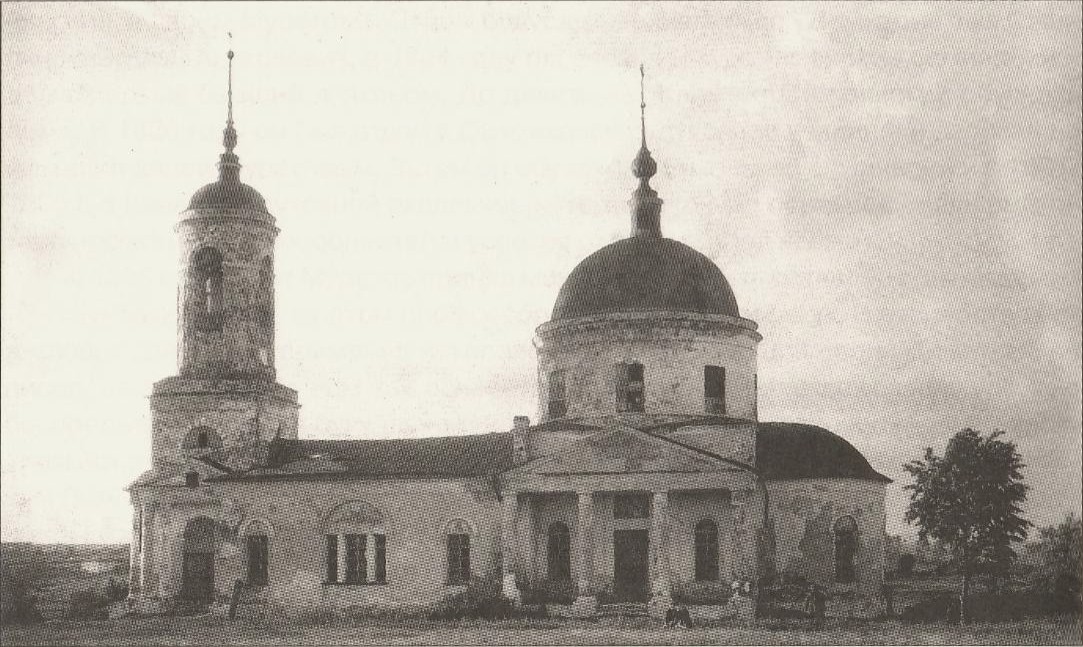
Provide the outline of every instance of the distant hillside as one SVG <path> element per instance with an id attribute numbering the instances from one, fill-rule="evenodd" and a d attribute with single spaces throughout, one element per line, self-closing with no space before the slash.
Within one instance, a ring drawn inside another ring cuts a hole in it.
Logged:
<path id="1" fill-rule="evenodd" d="M 0 542 L 0 563 L 4 579 L 11 578 L 23 583 L 38 600 L 38 607 L 47 619 L 61 617 L 67 613 L 72 592 L 90 589 L 101 589 L 111 578 L 127 583 L 128 573 L 129 545 L 125 544 L 40 544 L 21 542 Z"/>

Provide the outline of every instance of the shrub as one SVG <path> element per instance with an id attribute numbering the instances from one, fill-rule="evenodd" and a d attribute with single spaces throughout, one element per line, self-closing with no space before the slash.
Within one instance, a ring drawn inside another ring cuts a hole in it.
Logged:
<path id="1" fill-rule="evenodd" d="M 0 624 L 25 624 L 41 622 L 43 617 L 36 604 L 37 598 L 29 593 L 27 583 L 13 574 L 5 563 L 0 570 L 0 610 Z"/>
<path id="2" fill-rule="evenodd" d="M 897 575 L 901 577 L 910 577 L 913 573 L 916 562 L 916 557 L 912 554 L 901 554 L 897 563 Z"/>
<path id="3" fill-rule="evenodd" d="M 717 605 L 726 604 L 732 595 L 732 589 L 730 585 L 717 581 L 687 581 L 676 583 L 671 590 L 674 603 L 685 605 Z"/>
<path id="4" fill-rule="evenodd" d="M 127 599 L 129 592 L 129 586 L 127 582 L 116 578 L 110 578 L 104 588 L 103 592 L 105 596 L 111 602 L 117 602 Z"/>
<path id="5" fill-rule="evenodd" d="M 578 588 L 575 582 L 568 580 L 554 580 L 542 578 L 529 583 L 522 594 L 522 602 L 526 604 L 556 604 L 569 605 L 573 603 L 578 596 Z"/>
<path id="6" fill-rule="evenodd" d="M 503 596 L 501 582 L 473 577 L 463 591 L 449 596 L 432 607 L 428 614 L 429 618 L 436 620 L 474 619 L 478 618 L 493 619 L 509 618 L 515 614 L 515 605 Z"/>
<path id="7" fill-rule="evenodd" d="M 74 619 L 85 620 L 101 620 L 108 619 L 108 606 L 112 601 L 100 590 L 93 588 L 85 590 L 73 592 L 70 599 L 69 616 Z"/>

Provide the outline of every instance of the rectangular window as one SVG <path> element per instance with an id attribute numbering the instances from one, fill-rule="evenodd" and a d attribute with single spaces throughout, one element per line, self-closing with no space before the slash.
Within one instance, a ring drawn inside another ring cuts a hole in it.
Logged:
<path id="1" fill-rule="evenodd" d="M 268 572 L 269 544 L 267 535 L 248 535 L 246 539 L 247 563 L 247 581 L 250 586 L 262 586 L 268 584 Z"/>
<path id="2" fill-rule="evenodd" d="M 613 505 L 613 516 L 617 519 L 628 519 L 649 518 L 650 502 L 648 496 L 640 494 L 619 494 L 614 496 Z"/>
<path id="3" fill-rule="evenodd" d="M 326 537 L 327 550 L 326 551 L 326 582 L 333 583 L 338 581 L 338 536 L 333 534 L 328 534 Z"/>
<path id="4" fill-rule="evenodd" d="M 448 574 L 447 578 L 449 584 L 464 584 L 470 581 L 470 536 L 466 534 L 448 534 L 447 539 L 447 558 Z"/>
<path id="5" fill-rule="evenodd" d="M 374 570 L 375 581 L 379 583 L 386 583 L 386 536 L 382 534 L 373 534 L 375 547 L 375 551 L 374 560 L 375 561 Z"/>
<path id="6" fill-rule="evenodd" d="M 644 365 L 637 363 L 621 363 L 616 365 L 616 412 L 643 412 L 645 400 L 644 373 Z"/>
<path id="7" fill-rule="evenodd" d="M 726 411 L 726 373 L 724 367 L 714 366 L 705 366 L 704 373 L 704 386 L 705 408 L 707 413 L 724 415 Z"/>
<path id="8" fill-rule="evenodd" d="M 554 419 L 563 417 L 567 414 L 566 397 L 565 370 L 556 370 L 549 373 L 548 406 L 548 413 L 549 417 Z"/>
<path id="9" fill-rule="evenodd" d="M 346 547 L 346 575 L 345 579 L 346 583 L 364 583 L 367 579 L 366 548 L 366 535 L 362 534 L 345 534 Z"/>

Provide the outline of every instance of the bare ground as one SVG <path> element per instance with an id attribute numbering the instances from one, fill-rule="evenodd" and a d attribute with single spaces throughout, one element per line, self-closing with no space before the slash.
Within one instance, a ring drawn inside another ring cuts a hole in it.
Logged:
<path id="1" fill-rule="evenodd" d="M 761 623 L 755 627 L 721 626 L 670 630 L 646 619 L 607 619 L 596 621 L 534 620 L 436 622 L 391 622 L 312 624 L 231 622 L 211 616 L 180 618 L 129 618 L 107 621 L 54 621 L 42 625 L 4 628 L 0 631 L 0 645 L 160 645 L 371 645 L 375 644 L 398 645 L 462 644 L 555 645 L 728 644 L 803 645 L 942 644 L 968 645 L 1083 644 L 1079 618 L 1039 619 L 1023 622 L 973 624 L 964 627 L 943 624 L 913 625 L 892 621 L 832 624 L 821 630 L 807 630 L 797 624 Z"/>

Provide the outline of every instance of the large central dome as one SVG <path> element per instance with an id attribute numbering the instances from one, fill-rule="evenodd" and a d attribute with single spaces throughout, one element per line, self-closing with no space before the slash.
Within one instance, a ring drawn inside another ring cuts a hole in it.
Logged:
<path id="1" fill-rule="evenodd" d="M 670 311 L 739 316 L 738 306 L 730 285 L 718 267 L 706 256 L 683 243 L 667 238 L 651 236 L 633 236 L 606 246 L 584 259 L 571 273 L 561 288 L 552 313 L 553 320 L 616 312 Z"/>

